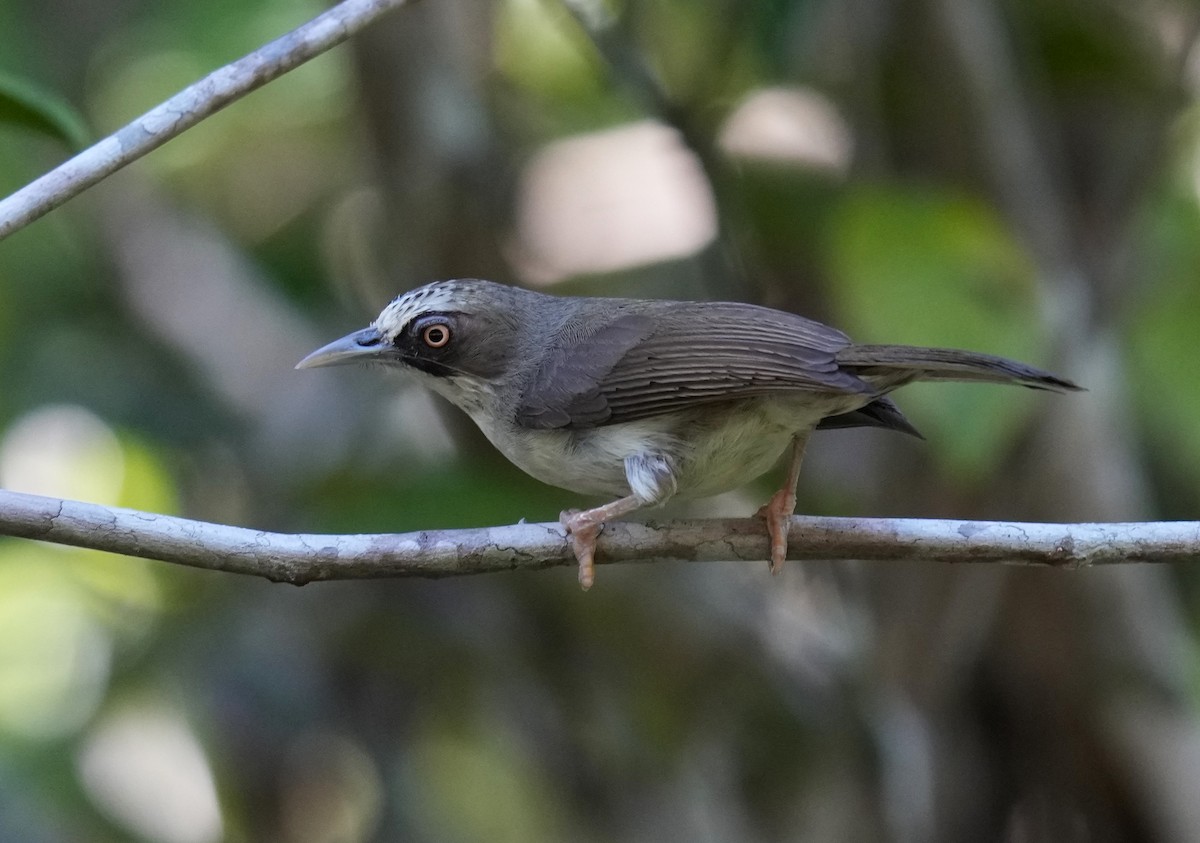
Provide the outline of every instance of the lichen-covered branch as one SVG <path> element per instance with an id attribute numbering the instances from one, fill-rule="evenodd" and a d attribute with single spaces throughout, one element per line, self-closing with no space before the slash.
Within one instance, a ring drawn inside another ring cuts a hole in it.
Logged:
<path id="1" fill-rule="evenodd" d="M 388 11 L 414 0 L 345 0 L 305 24 L 236 61 L 213 72 L 0 202 L 0 236 L 1 240 L 229 104 L 347 39 Z"/>
<path id="2" fill-rule="evenodd" d="M 95 549 L 206 569 L 252 575 L 299 584 L 319 580 L 412 576 L 435 577 L 574 564 L 574 557 L 558 523 L 535 523 L 483 528 L 358 535 L 282 534 L 0 490 L 0 534 Z M 793 519 L 789 543 L 789 559 L 999 563 L 1074 568 L 1118 563 L 1195 561 L 1200 558 L 1200 522 L 1065 524 L 902 519 L 838 518 L 798 516 Z M 615 522 L 608 525 L 600 541 L 598 563 L 670 561 L 758 561 L 767 559 L 767 533 L 756 519 L 711 519 L 649 523 Z"/>

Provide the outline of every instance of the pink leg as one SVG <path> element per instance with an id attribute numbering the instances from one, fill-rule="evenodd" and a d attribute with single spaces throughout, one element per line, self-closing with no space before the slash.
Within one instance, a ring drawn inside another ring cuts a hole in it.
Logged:
<path id="1" fill-rule="evenodd" d="M 768 503 L 759 509 L 758 516 L 766 519 L 770 543 L 770 572 L 777 575 L 782 569 L 786 558 L 790 520 L 795 510 L 798 478 L 810 432 L 804 432 L 796 435 L 793 441 L 793 448 L 788 470 L 783 486 L 776 492 Z"/>
<path id="2" fill-rule="evenodd" d="M 574 552 L 579 564 L 578 574 L 579 584 L 584 591 L 588 590 L 594 584 L 594 562 L 597 539 L 606 521 L 623 516 L 643 506 L 645 502 L 633 494 L 596 508 L 584 511 L 574 510 L 565 510 L 560 515 L 560 522 L 570 536 Z"/>

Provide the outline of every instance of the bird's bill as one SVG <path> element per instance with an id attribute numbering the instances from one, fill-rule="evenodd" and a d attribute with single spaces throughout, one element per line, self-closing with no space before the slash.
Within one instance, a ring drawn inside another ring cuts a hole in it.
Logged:
<path id="1" fill-rule="evenodd" d="M 371 327 L 350 334 L 326 345 L 309 354 L 296 365 L 295 369 L 305 369 L 348 364 L 376 358 L 389 349 L 389 345 L 375 328 Z"/>

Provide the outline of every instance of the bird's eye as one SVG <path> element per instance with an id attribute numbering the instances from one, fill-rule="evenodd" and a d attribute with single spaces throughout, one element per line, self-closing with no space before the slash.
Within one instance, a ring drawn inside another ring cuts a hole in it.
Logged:
<path id="1" fill-rule="evenodd" d="M 422 340 L 428 347 L 436 349 L 446 346 L 449 342 L 451 338 L 451 333 L 449 327 L 444 324 L 437 323 L 428 326 L 423 329 L 421 333 Z"/>

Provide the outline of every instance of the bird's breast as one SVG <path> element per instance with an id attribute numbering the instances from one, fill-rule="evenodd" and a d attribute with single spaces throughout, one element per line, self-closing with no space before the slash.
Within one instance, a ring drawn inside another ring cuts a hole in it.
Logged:
<path id="1" fill-rule="evenodd" d="M 629 423 L 581 430 L 540 430 L 491 424 L 485 419 L 475 419 L 486 437 L 516 466 L 542 482 L 582 494 L 604 496 L 623 496 L 630 493 L 624 465 L 625 456 L 652 451 L 676 454 L 682 445 L 656 424 Z"/>
<path id="2" fill-rule="evenodd" d="M 678 496 L 693 498 L 710 496 L 741 487 L 771 469 L 797 432 L 814 428 L 829 408 L 814 407 L 811 402 L 765 398 L 715 404 L 623 423 L 573 430 L 535 430 L 496 423 L 493 414 L 471 414 L 486 436 L 515 465 L 542 482 L 583 494 L 617 496 L 630 494 L 624 463 L 626 457 L 638 454 L 661 454 L 667 457 L 675 472 Z"/>

